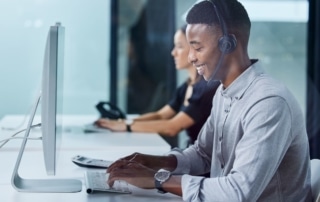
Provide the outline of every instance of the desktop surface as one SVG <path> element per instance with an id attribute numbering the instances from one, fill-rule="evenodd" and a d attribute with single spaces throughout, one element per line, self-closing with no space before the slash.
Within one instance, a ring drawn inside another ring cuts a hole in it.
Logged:
<path id="1" fill-rule="evenodd" d="M 57 178 L 66 178 L 81 179 L 83 183 L 81 192 L 73 193 L 28 193 L 16 191 L 11 185 L 11 176 L 17 157 L 22 140 L 12 140 L 0 150 L 1 169 L 0 170 L 0 194 L 2 202 L 27 202 L 44 201 L 48 202 L 55 201 L 75 201 L 79 202 L 86 201 L 103 201 L 107 202 L 128 201 L 137 201 L 141 202 L 148 201 L 182 201 L 181 197 L 176 196 L 172 194 L 160 194 L 155 189 L 149 190 L 140 189 L 132 186 L 132 194 L 99 193 L 91 194 L 87 194 L 85 190 L 84 179 L 84 172 L 90 168 L 79 167 L 71 161 L 72 157 L 79 155 L 95 158 L 110 160 L 114 161 L 126 155 L 136 152 L 146 153 L 156 155 L 164 154 L 170 150 L 170 146 L 157 134 L 129 133 L 111 133 L 107 134 L 99 133 L 84 133 L 79 126 L 88 123 L 94 117 L 82 116 L 70 116 L 66 118 L 67 130 L 63 132 L 61 147 L 58 153 L 57 171 L 56 176 L 47 176 L 45 172 L 41 141 L 37 140 L 30 140 L 27 142 L 26 149 L 23 155 L 19 171 L 20 175 L 24 178 L 38 179 Z M 0 122 L 0 127 L 11 127 L 17 125 L 24 117 L 23 116 L 5 116 Z M 13 133 L 15 131 L 1 130 L 0 140 Z M 41 135 L 40 129 L 33 129 L 29 137 L 36 137 Z M 24 136 L 23 132 L 18 136 Z"/>
<path id="2" fill-rule="evenodd" d="M 62 149 L 80 149 L 84 150 L 109 149 L 125 149 L 121 147 L 130 147 L 134 151 L 141 152 L 139 151 L 142 147 L 144 152 L 151 152 L 155 154 L 163 154 L 162 151 L 168 152 L 170 150 L 170 146 L 157 134 L 145 133 L 114 132 L 98 133 L 84 133 L 84 126 L 95 121 L 97 117 L 89 115 L 68 115 L 63 117 L 63 130 L 62 139 L 60 145 Z M 0 122 L 0 127 L 9 128 L 13 128 L 24 120 L 24 117 L 20 115 L 11 115 L 3 117 Z M 24 125 L 15 130 L 1 130 L 1 139 L 8 137 L 15 132 L 25 128 L 27 122 L 26 120 Z M 6 144 L 6 146 L 2 149 L 12 149 L 20 147 L 20 140 L 12 140 Z M 35 148 L 42 149 L 42 145 L 37 141 L 28 141 L 28 145 L 26 149 L 30 148 L 37 149 Z M 41 136 L 41 128 L 35 128 L 31 130 L 30 137 L 37 137 Z M 32 124 L 36 124 L 40 122 L 40 117 L 36 116 Z M 18 136 L 24 136 L 23 132 Z"/>

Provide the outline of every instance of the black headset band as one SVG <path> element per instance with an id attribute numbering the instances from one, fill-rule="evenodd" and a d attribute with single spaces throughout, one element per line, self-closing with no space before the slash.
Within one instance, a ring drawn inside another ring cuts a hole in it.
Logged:
<path id="1" fill-rule="evenodd" d="M 226 24 L 216 4 L 216 3 L 213 2 L 213 0 L 206 0 L 209 1 L 211 3 L 213 7 L 217 17 L 219 25 L 220 25 L 222 32 L 224 36 L 228 35 L 227 28 Z"/>

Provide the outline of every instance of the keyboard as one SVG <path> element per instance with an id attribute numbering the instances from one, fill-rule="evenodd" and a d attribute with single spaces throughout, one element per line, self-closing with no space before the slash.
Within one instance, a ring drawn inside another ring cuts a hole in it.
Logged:
<path id="1" fill-rule="evenodd" d="M 86 191 L 89 195 L 95 192 L 106 192 L 119 193 L 130 194 L 131 192 L 128 183 L 124 181 L 115 181 L 113 187 L 111 187 L 107 184 L 107 180 L 109 176 L 109 174 L 104 171 L 86 171 L 85 174 L 85 179 Z"/>
<path id="2" fill-rule="evenodd" d="M 83 131 L 86 133 L 109 133 L 112 131 L 106 128 L 102 128 L 90 123 L 91 124 L 87 124 L 83 126 Z"/>

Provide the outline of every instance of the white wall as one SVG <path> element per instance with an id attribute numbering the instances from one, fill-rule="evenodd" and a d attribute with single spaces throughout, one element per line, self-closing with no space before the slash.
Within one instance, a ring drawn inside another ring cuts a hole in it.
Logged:
<path id="1" fill-rule="evenodd" d="M 94 106 L 99 100 L 109 100 L 109 84 L 108 79 L 109 71 L 109 45 L 110 1 L 100 0 L 91 1 L 85 0 L 0 0 L 0 75 L 1 79 L 0 92 L 1 97 L 0 118 L 7 114 L 25 114 L 29 112 L 37 94 L 40 90 L 42 69 L 43 60 L 46 38 L 49 27 L 57 22 L 61 22 L 65 29 L 64 98 L 64 112 L 70 114 L 96 114 Z"/>

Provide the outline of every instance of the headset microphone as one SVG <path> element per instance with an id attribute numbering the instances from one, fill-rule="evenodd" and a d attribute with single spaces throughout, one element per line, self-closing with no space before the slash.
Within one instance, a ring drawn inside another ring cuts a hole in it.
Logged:
<path id="1" fill-rule="evenodd" d="M 213 82 L 215 81 L 214 78 L 220 68 L 221 68 L 223 59 L 225 54 L 226 53 L 222 52 L 219 58 L 218 65 L 217 63 L 216 68 L 207 81 L 207 86 L 210 86 L 212 81 Z"/>

